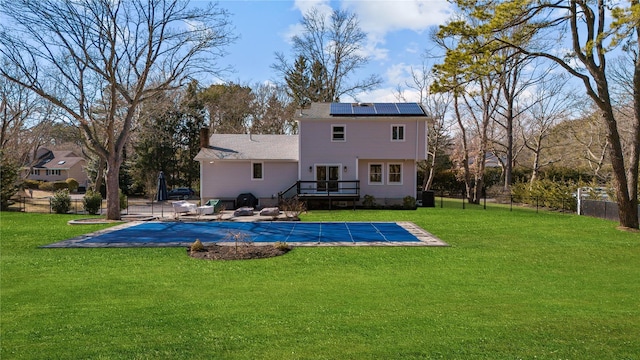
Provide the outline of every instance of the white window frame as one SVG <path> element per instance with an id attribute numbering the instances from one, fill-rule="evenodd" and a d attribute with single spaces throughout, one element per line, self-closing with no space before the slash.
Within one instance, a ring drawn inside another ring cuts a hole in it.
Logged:
<path id="1" fill-rule="evenodd" d="M 388 163 L 387 166 L 387 184 L 390 185 L 402 185 L 403 183 L 403 164 L 401 163 Z M 392 173 L 391 168 L 391 167 L 395 165 L 397 165 L 400 167 L 398 175 L 400 176 L 400 181 L 391 181 L 391 176 L 396 174 L 397 173 Z"/>
<path id="2" fill-rule="evenodd" d="M 334 142 L 346 142 L 346 125 L 344 124 L 332 124 L 331 127 L 331 141 Z M 335 135 L 341 133 L 336 133 L 335 129 L 337 128 L 335 127 L 342 127 L 342 139 L 337 139 Z"/>
<path id="3" fill-rule="evenodd" d="M 406 128 L 404 124 L 391 124 L 391 129 L 390 133 L 391 141 L 394 142 L 404 142 L 406 138 Z M 398 136 L 399 137 L 394 139 L 394 129 L 398 129 L 397 132 Z M 402 136 L 400 137 L 400 130 L 401 128 L 401 132 Z"/>
<path id="4" fill-rule="evenodd" d="M 251 180 L 254 181 L 260 181 L 264 180 L 264 163 L 262 162 L 251 162 Z M 261 172 L 261 177 L 256 177 L 255 170 L 255 165 L 259 163 Z"/>
<path id="5" fill-rule="evenodd" d="M 369 163 L 368 166 L 368 184 L 371 185 L 384 185 L 384 169 L 385 167 L 383 163 Z M 371 170 L 372 166 L 377 166 L 375 165 L 380 166 L 380 181 L 378 182 L 372 182 L 371 179 L 372 172 Z"/>

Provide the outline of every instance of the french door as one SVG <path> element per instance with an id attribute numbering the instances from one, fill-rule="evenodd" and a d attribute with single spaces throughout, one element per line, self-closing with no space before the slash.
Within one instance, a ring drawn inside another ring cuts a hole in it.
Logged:
<path id="1" fill-rule="evenodd" d="M 334 192 L 338 191 L 338 183 L 340 175 L 340 165 L 316 165 L 316 171 L 317 191 L 322 192 Z"/>

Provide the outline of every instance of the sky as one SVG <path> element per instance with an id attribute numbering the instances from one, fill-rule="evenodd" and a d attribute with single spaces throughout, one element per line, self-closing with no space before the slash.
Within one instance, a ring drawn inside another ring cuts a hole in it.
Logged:
<path id="1" fill-rule="evenodd" d="M 372 92 L 358 95 L 358 101 L 371 102 L 395 102 L 398 87 L 410 80 L 411 69 L 421 69 L 426 51 L 430 48 L 429 37 L 429 30 L 445 22 L 451 14 L 448 3 L 444 0 L 243 0 L 219 0 L 219 6 L 229 11 L 231 21 L 238 39 L 226 49 L 229 53 L 221 61 L 221 66 L 231 65 L 234 69 L 233 73 L 226 74 L 224 80 L 247 85 L 268 82 L 281 82 L 282 80 L 271 67 L 275 62 L 275 53 L 280 52 L 290 57 L 291 53 L 290 37 L 300 31 L 300 22 L 304 13 L 313 8 L 328 12 L 332 9 L 343 9 L 357 14 L 361 29 L 369 35 L 363 49 L 370 59 L 366 68 L 359 69 L 353 76 L 367 77 L 371 74 L 377 74 L 383 79 L 383 84 Z M 406 96 L 408 101 L 418 101 L 417 97 L 408 92 Z M 340 101 L 353 101 L 345 98 Z"/>

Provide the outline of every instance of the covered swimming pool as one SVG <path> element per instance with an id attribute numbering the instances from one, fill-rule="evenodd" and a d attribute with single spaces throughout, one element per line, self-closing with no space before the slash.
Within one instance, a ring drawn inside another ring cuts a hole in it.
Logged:
<path id="1" fill-rule="evenodd" d="M 373 245 L 412 246 L 448 246 L 446 244 L 412 222 L 308 222 L 286 221 L 242 222 L 219 221 L 209 222 L 150 221 L 125 224 L 46 246 L 44 247 L 155 247 L 188 246 L 197 239 L 205 243 L 214 243 L 223 244 L 233 242 L 234 235 L 241 234 L 242 240 L 260 244 L 283 242 L 296 246 L 318 246 Z"/>

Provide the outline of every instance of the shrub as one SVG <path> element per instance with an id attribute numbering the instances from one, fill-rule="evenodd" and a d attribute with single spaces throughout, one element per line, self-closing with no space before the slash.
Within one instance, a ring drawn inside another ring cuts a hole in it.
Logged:
<path id="1" fill-rule="evenodd" d="M 39 185 L 38 189 L 44 191 L 54 191 L 54 184 L 51 182 L 41 182 Z"/>
<path id="2" fill-rule="evenodd" d="M 250 235 L 246 233 L 239 231 L 229 231 L 227 235 L 224 240 L 231 241 L 233 241 L 235 245 L 235 251 L 237 254 L 239 245 L 241 245 L 248 246 L 253 244 L 253 242 Z"/>
<path id="3" fill-rule="evenodd" d="M 298 218 L 300 214 L 306 210 L 306 206 L 304 202 L 299 200 L 297 196 L 289 199 L 283 200 L 280 206 L 281 210 L 285 213 L 286 218 Z"/>
<path id="4" fill-rule="evenodd" d="M 120 210 L 123 210 L 127 208 L 128 203 L 128 199 L 126 195 L 120 190 L 119 191 L 119 204 Z"/>
<path id="5" fill-rule="evenodd" d="M 576 200 L 573 195 L 576 191 L 578 186 L 572 182 L 556 182 L 546 179 L 537 180 L 532 183 L 517 183 L 513 185 L 511 189 L 514 201 L 527 204 L 543 206 L 552 209 L 566 209 L 575 210 L 577 206 Z"/>
<path id="6" fill-rule="evenodd" d="M 28 189 L 39 189 L 39 187 L 42 182 L 37 180 L 27 179 L 23 182 L 25 188 Z"/>
<path id="7" fill-rule="evenodd" d="M 68 189 L 69 187 L 66 181 L 56 181 L 54 182 L 53 183 L 53 190 L 56 191 L 62 190 L 64 189 Z"/>
<path id="8" fill-rule="evenodd" d="M 287 251 L 291 249 L 291 247 L 286 242 L 282 242 L 278 241 L 273 244 L 273 247 L 279 250 L 283 251 Z"/>
<path id="9" fill-rule="evenodd" d="M 83 198 L 83 204 L 84 210 L 93 215 L 98 214 L 102 204 L 102 197 L 99 192 L 95 192 L 90 190 L 89 189 Z"/>
<path id="10" fill-rule="evenodd" d="M 0 153 L 1 166 L 0 164 L 0 209 L 5 210 L 10 204 L 10 199 L 15 195 L 18 190 L 17 184 L 19 179 L 19 169 L 18 165 L 13 162 L 7 161 L 5 162 Z"/>
<path id="11" fill-rule="evenodd" d="M 408 209 L 416 209 L 416 199 L 412 196 L 408 195 L 403 198 L 403 208 Z"/>
<path id="12" fill-rule="evenodd" d="M 54 211 L 59 214 L 65 214 L 70 210 L 71 206 L 71 198 L 67 189 L 56 191 L 51 199 L 51 206 Z"/>
<path id="13" fill-rule="evenodd" d="M 66 181 L 67 185 L 67 189 L 68 188 L 70 192 L 74 192 L 78 190 L 79 185 L 78 181 L 73 178 L 68 178 Z"/>
<path id="14" fill-rule="evenodd" d="M 190 246 L 190 250 L 191 252 L 195 252 L 204 251 L 204 246 L 200 240 L 198 239 L 196 239 L 194 243 Z"/>
<path id="15" fill-rule="evenodd" d="M 376 206 L 376 200 L 374 196 L 372 195 L 367 195 L 369 194 L 365 195 L 362 203 L 364 208 L 372 208 Z"/>

